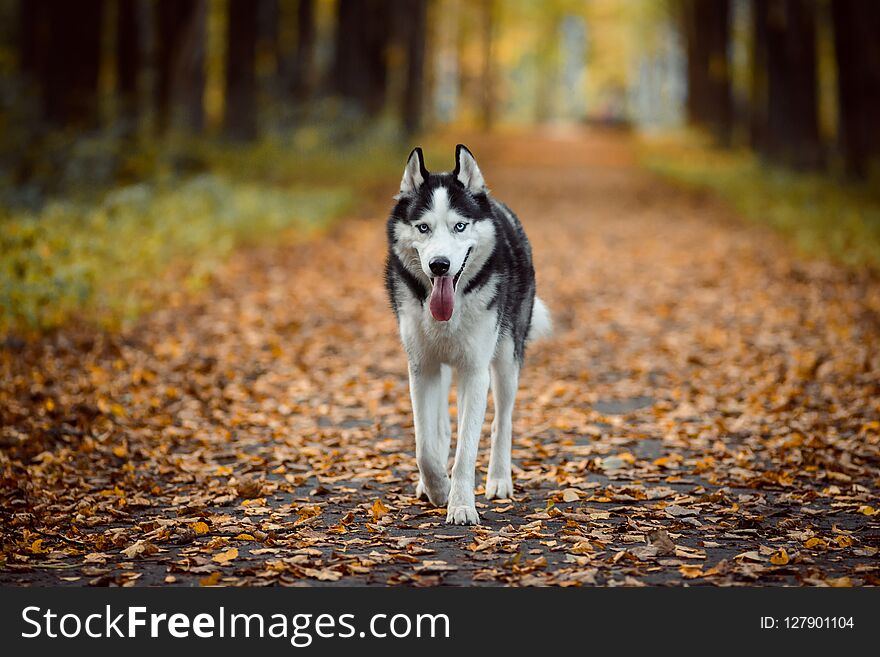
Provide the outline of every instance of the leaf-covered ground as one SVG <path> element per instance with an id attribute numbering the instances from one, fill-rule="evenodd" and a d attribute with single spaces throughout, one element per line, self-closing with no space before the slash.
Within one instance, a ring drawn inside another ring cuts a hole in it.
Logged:
<path id="1" fill-rule="evenodd" d="M 742 224 L 711 198 L 672 188 L 638 169 L 623 138 L 597 135 L 563 139 L 523 135 L 472 142 L 491 188 L 520 214 L 534 244 L 539 290 L 555 315 L 556 336 L 530 348 L 514 418 L 515 498 L 487 503 L 478 495 L 481 526 L 445 526 L 445 512 L 413 498 L 416 471 L 405 361 L 381 284 L 385 214 L 397 181 L 365 193 L 357 214 L 315 242 L 242 251 L 234 255 L 201 298 L 151 314 L 123 335 L 72 327 L 32 344 L 9 338 L 0 352 L 1 584 L 136 585 L 502 584 L 525 585 L 860 585 L 880 583 L 880 289 L 875 278 L 797 259 L 773 234 Z M 479 466 L 486 466 L 487 422 Z M 432 148 L 427 164 L 439 167 Z"/>

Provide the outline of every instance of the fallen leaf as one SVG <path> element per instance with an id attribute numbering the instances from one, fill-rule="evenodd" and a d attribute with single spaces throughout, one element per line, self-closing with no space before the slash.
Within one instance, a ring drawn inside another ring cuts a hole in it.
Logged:
<path id="1" fill-rule="evenodd" d="M 771 555 L 770 560 L 774 565 L 786 565 L 789 563 L 790 559 L 785 549 L 781 547 L 778 551 Z"/>
<path id="2" fill-rule="evenodd" d="M 225 564 L 232 560 L 236 559 L 239 555 L 239 552 L 237 548 L 233 547 L 223 552 L 218 553 L 212 556 L 212 561 L 222 564 Z"/>
<path id="3" fill-rule="evenodd" d="M 682 507 L 682 506 L 673 504 L 664 508 L 664 512 L 671 517 L 675 517 L 694 516 L 699 514 L 698 510 Z"/>
<path id="4" fill-rule="evenodd" d="M 568 488 L 563 491 L 562 496 L 563 501 L 568 503 L 578 501 L 580 498 L 580 492 L 577 490 L 572 488 Z"/>
<path id="5" fill-rule="evenodd" d="M 390 510 L 380 499 L 376 499 L 373 503 L 370 512 L 374 522 L 379 520 L 390 512 Z"/>
<path id="6" fill-rule="evenodd" d="M 213 586 L 217 585 L 221 575 L 220 571 L 213 571 L 209 576 L 204 577 L 199 580 L 200 586 Z"/>
<path id="7" fill-rule="evenodd" d="M 685 579 L 691 579 L 701 577 L 705 574 L 701 566 L 695 566 L 683 565 L 679 567 L 679 571 Z"/>

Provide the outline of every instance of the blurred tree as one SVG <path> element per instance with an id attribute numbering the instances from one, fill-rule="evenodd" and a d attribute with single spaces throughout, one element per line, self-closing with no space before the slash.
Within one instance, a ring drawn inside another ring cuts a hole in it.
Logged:
<path id="1" fill-rule="evenodd" d="M 47 29 L 48 25 L 48 0 L 20 0 L 19 5 L 18 61 L 19 65 L 19 73 L 29 92 L 39 92 L 45 75 L 45 54 L 48 37 Z"/>
<path id="2" fill-rule="evenodd" d="M 687 78 L 688 82 L 687 105 L 688 118 L 694 124 L 708 129 L 719 143 L 726 145 L 730 143 L 732 128 L 732 102 L 728 56 L 730 9 L 729 0 L 684 0 L 682 8 L 687 55 Z"/>
<path id="3" fill-rule="evenodd" d="M 393 4 L 379 0 L 338 0 L 335 44 L 335 58 L 332 73 L 332 87 L 335 92 L 368 115 L 376 115 L 384 106 L 388 77 L 386 51 L 391 35 L 393 21 L 390 14 Z"/>
<path id="4" fill-rule="evenodd" d="M 158 0 L 157 14 L 158 52 L 158 82 L 156 86 L 158 117 L 158 129 L 162 132 L 173 126 L 201 133 L 205 121 L 203 100 L 205 85 L 205 52 L 206 0 Z"/>
<path id="5" fill-rule="evenodd" d="M 83 0 L 74 3 L 63 0 L 46 0 L 47 27 L 45 79 L 43 86 L 45 90 L 45 114 L 50 123 L 57 126 L 84 128 L 97 126 L 98 86 L 100 60 L 100 40 L 104 6 L 103 0 Z"/>
<path id="6" fill-rule="evenodd" d="M 496 9 L 494 0 L 482 0 L 481 10 L 482 18 L 482 61 L 483 65 L 480 88 L 481 92 L 481 120 L 483 128 L 487 130 L 491 129 L 495 116 L 495 80 L 493 47 L 496 17 L 495 16 Z"/>
<path id="7" fill-rule="evenodd" d="M 880 2 L 866 2 L 858 0 L 832 0 L 832 13 L 838 73 L 839 135 L 847 173 L 859 177 L 865 176 L 872 161 L 880 159 Z"/>
<path id="8" fill-rule="evenodd" d="M 142 64 L 141 37 L 141 0 L 118 0 L 117 11 L 117 48 L 116 52 L 117 86 L 120 118 L 125 132 L 132 132 L 136 126 L 140 110 L 139 83 Z"/>
<path id="9" fill-rule="evenodd" d="M 237 140 L 249 140 L 256 137 L 256 73 L 255 69 L 256 57 L 258 3 L 252 0 L 230 0 L 227 38 L 224 131 L 227 137 Z"/>
<path id="10" fill-rule="evenodd" d="M 297 10 L 296 47 L 291 86 L 294 99 L 299 103 L 304 103 L 309 100 L 313 85 L 313 73 L 316 32 L 315 27 L 315 5 L 314 0 L 299 0 Z"/>
<path id="11" fill-rule="evenodd" d="M 425 49 L 427 18 L 427 0 L 398 0 L 395 13 L 398 17 L 404 52 L 406 76 L 401 110 L 403 127 L 406 134 L 411 135 L 418 131 L 421 126 L 424 88 Z"/>
<path id="12" fill-rule="evenodd" d="M 818 168 L 822 162 L 822 151 L 819 131 L 818 116 L 816 37 L 816 5 L 814 0 L 769 0 L 766 4 L 767 12 L 767 125 L 762 153 L 769 161 L 799 169 Z"/>
<path id="13" fill-rule="evenodd" d="M 751 8 L 752 30 L 750 81 L 749 127 L 750 143 L 752 148 L 759 151 L 763 149 L 766 137 L 767 123 L 767 41 L 768 19 L 768 0 L 752 0 Z"/>

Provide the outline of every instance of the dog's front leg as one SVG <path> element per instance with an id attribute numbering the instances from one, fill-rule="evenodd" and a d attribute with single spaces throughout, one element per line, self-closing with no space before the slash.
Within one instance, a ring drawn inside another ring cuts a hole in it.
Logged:
<path id="1" fill-rule="evenodd" d="M 448 440 L 439 433 L 438 417 L 441 405 L 443 390 L 440 364 L 418 365 L 409 364 L 410 387 L 414 416 L 416 447 L 416 456 L 420 479 L 416 495 L 426 494 L 431 502 L 439 507 L 447 503 L 450 485 L 446 469 L 449 445 Z"/>
<path id="2" fill-rule="evenodd" d="M 459 372 L 459 410 L 458 435 L 454 465 L 452 471 L 452 485 L 449 498 L 446 523 L 463 524 L 479 524 L 479 516 L 476 510 L 474 492 L 476 459 L 479 440 L 486 409 L 489 381 L 489 372 L 488 366 Z"/>

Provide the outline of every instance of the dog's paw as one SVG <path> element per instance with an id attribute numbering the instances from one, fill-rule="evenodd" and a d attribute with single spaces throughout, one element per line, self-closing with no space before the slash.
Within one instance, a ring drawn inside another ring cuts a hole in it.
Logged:
<path id="1" fill-rule="evenodd" d="M 480 522 L 478 513 L 474 505 L 468 506 L 448 506 L 446 524 L 467 525 L 476 525 Z"/>
<path id="2" fill-rule="evenodd" d="M 487 499 L 506 499 L 512 497 L 514 490 L 511 476 L 495 478 L 497 477 L 488 476 L 485 487 L 485 495 Z"/>
<path id="3" fill-rule="evenodd" d="M 420 479 L 416 486 L 415 493 L 415 498 L 423 500 L 429 500 L 428 495 L 422 482 Z"/>

